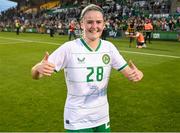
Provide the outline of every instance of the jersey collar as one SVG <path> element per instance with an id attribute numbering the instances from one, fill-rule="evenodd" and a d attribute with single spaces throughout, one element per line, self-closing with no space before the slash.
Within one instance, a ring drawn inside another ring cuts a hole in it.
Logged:
<path id="1" fill-rule="evenodd" d="M 83 38 L 80 38 L 80 39 L 83 44 L 89 51 L 93 52 L 94 51 L 85 41 Z M 100 49 L 101 44 L 101 40 L 100 38 L 99 43 L 96 49 L 95 50 L 96 51 L 98 51 L 99 47 Z"/>

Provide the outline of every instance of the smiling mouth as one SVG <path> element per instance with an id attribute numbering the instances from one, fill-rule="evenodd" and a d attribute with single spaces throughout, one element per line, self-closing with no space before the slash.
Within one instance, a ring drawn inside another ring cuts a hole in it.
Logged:
<path id="1" fill-rule="evenodd" d="M 92 30 L 89 31 L 92 33 L 99 33 L 99 30 L 95 31 L 95 30 L 90 31 Z"/>

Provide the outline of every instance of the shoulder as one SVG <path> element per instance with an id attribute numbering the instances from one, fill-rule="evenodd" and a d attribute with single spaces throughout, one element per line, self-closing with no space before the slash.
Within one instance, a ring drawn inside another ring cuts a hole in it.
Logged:
<path id="1" fill-rule="evenodd" d="M 113 43 L 109 41 L 105 40 L 101 40 L 102 44 L 102 46 L 106 48 L 107 49 L 114 50 L 112 49 L 117 49 Z"/>
<path id="2" fill-rule="evenodd" d="M 110 41 L 104 40 L 101 39 L 101 41 L 102 45 L 109 46 L 113 45 Z"/>
<path id="3" fill-rule="evenodd" d="M 53 53 L 53 55 L 57 56 L 58 55 L 59 56 L 60 54 L 61 58 L 63 56 L 70 55 L 73 51 L 78 49 L 78 45 L 80 45 L 79 40 L 80 39 L 76 39 L 76 40 L 66 42 L 58 47 Z"/>
<path id="4" fill-rule="evenodd" d="M 77 39 L 70 41 L 66 42 L 62 45 L 59 47 L 75 47 L 82 44 L 81 43 L 80 38 L 79 37 L 78 39 Z"/>
<path id="5" fill-rule="evenodd" d="M 82 47 L 82 44 L 79 38 L 71 41 L 66 42 L 59 47 L 58 49 L 61 49 L 61 51 L 64 50 L 64 51 L 68 51 L 68 53 L 81 48 L 79 47 Z"/>

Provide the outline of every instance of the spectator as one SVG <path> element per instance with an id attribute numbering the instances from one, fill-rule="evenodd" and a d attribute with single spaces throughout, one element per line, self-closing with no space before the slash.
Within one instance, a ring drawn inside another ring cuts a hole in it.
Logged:
<path id="1" fill-rule="evenodd" d="M 145 35 L 146 33 L 145 38 L 145 45 L 147 40 L 148 38 L 148 42 L 151 43 L 151 35 L 153 28 L 153 27 L 150 20 L 147 19 L 145 25 L 144 24 Z"/>

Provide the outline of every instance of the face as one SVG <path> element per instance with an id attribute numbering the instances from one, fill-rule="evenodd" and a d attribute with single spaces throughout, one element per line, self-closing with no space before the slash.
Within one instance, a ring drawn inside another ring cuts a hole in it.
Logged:
<path id="1" fill-rule="evenodd" d="M 81 22 L 81 28 L 82 28 L 84 33 L 83 36 L 86 40 L 93 41 L 94 41 L 100 38 L 105 25 L 104 24 L 103 14 L 101 12 L 97 11 L 90 11 L 86 12 Z"/>

